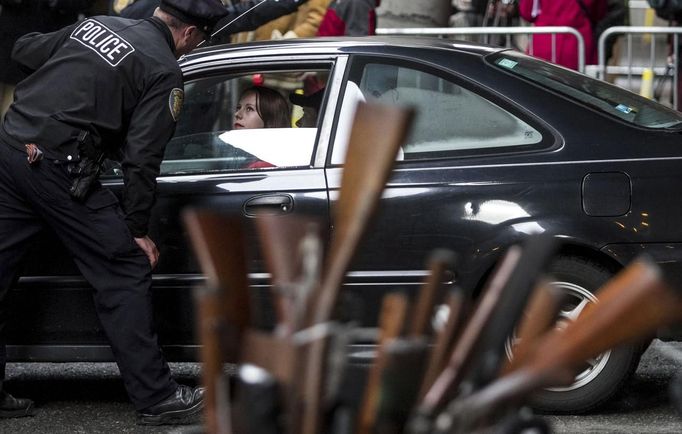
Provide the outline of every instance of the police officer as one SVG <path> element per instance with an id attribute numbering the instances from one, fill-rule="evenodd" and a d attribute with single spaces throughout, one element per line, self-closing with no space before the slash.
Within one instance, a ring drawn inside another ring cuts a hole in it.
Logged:
<path id="1" fill-rule="evenodd" d="M 16 86 L 15 98 L 0 129 L 0 301 L 5 299 L 30 238 L 46 226 L 52 228 L 73 256 L 78 267 L 95 290 L 95 307 L 109 340 L 127 390 L 142 423 L 153 424 L 173 423 L 201 410 L 204 390 L 175 384 L 157 341 L 151 318 L 151 272 L 160 254 L 147 233 L 150 213 L 155 197 L 155 184 L 166 144 L 171 137 L 183 102 L 183 82 L 177 59 L 209 36 L 215 23 L 226 13 L 220 0 L 163 0 L 151 19 L 137 20 L 105 16 L 93 17 L 49 34 L 31 33 L 19 39 L 13 48 L 13 58 L 30 75 Z M 121 160 L 125 185 L 122 203 L 98 182 L 99 167 L 104 157 Z M 3 390 L 0 394 L 0 416 L 13 417 L 31 414 L 34 406 L 29 399 L 16 399 Z M 6 355 L 4 341 L 0 347 L 0 380 L 4 379 Z M 6 303 L 0 303 L 0 331 L 6 319 Z"/>

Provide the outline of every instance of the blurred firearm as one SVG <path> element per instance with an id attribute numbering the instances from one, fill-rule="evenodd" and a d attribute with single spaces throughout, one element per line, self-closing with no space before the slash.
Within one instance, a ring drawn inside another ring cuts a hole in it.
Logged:
<path id="1" fill-rule="evenodd" d="M 487 284 L 482 298 L 454 348 L 448 364 L 434 382 L 426 394 L 410 424 L 411 432 L 422 433 L 430 432 L 433 419 L 446 403 L 459 394 L 458 388 L 467 380 L 465 394 L 486 384 L 496 377 L 505 354 L 504 345 L 522 314 L 529 296 L 541 271 L 547 266 L 557 247 L 556 240 L 548 234 L 530 236 L 522 246 L 513 246 L 508 250 Z"/>
<path id="2" fill-rule="evenodd" d="M 673 289 L 663 280 L 661 271 L 656 264 L 646 258 L 639 258 L 607 283 L 599 292 L 599 303 L 588 305 L 578 318 L 563 329 L 555 328 L 536 340 L 527 356 L 512 373 L 467 397 L 454 400 L 446 411 L 440 415 L 436 425 L 441 433 L 469 432 L 472 428 L 485 424 L 504 411 L 516 406 L 530 393 L 541 388 L 569 384 L 573 381 L 576 369 L 586 360 L 618 345 L 648 336 L 660 327 L 682 321 L 682 297 L 678 289 Z"/>
<path id="3" fill-rule="evenodd" d="M 351 260 L 377 207 L 383 190 L 394 164 L 399 149 L 407 136 L 414 114 L 413 110 L 385 105 L 359 103 L 357 108 L 351 133 L 338 201 L 335 205 L 335 227 L 321 284 L 317 286 L 306 306 L 305 325 L 310 328 L 327 323 L 332 319 L 340 290 Z M 323 409 L 320 399 L 322 394 L 325 358 L 325 346 L 317 345 L 310 350 L 307 357 L 306 370 L 307 374 L 304 386 L 306 401 L 303 412 L 303 434 L 317 434 L 321 430 Z"/>
<path id="4" fill-rule="evenodd" d="M 227 383 L 223 375 L 223 363 L 229 361 L 236 361 L 239 356 L 242 336 L 250 320 L 250 309 L 245 252 L 244 232 L 240 222 L 213 211 L 194 209 L 189 209 L 183 215 L 185 224 L 202 270 L 207 279 L 206 288 L 199 288 L 196 295 L 199 338 L 202 344 L 201 355 L 204 365 L 202 382 L 206 388 L 204 411 L 208 434 L 221 434 L 230 432 L 229 407 Z"/>
<path id="5" fill-rule="evenodd" d="M 452 279 L 454 273 L 455 255 L 451 250 L 439 249 L 431 253 L 428 262 L 430 271 L 425 281 L 419 289 L 411 316 L 412 320 L 408 324 L 407 336 L 396 338 L 389 342 L 381 343 L 384 348 L 379 355 L 385 358 L 382 366 L 380 392 L 374 425 L 374 432 L 381 434 L 395 434 L 402 433 L 411 409 L 419 397 L 420 387 L 423 381 L 429 352 L 429 340 L 431 333 L 431 323 L 436 303 L 439 298 L 444 281 Z M 453 310 L 452 315 L 458 315 Z"/>

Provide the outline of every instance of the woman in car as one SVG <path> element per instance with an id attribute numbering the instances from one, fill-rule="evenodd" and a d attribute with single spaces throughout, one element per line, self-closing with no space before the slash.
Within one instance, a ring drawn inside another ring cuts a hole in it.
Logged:
<path id="1" fill-rule="evenodd" d="M 272 128 L 283 128 L 290 127 L 290 110 L 288 102 L 279 92 L 264 86 L 254 86 L 248 88 L 242 92 L 238 104 L 235 109 L 233 129 Z"/>
<path id="2" fill-rule="evenodd" d="M 282 128 L 286 128 L 291 126 L 290 114 L 290 108 L 286 99 L 277 91 L 267 87 L 261 86 L 253 86 L 244 90 L 240 96 L 238 104 L 235 109 L 233 129 Z M 261 168 L 274 167 L 274 165 L 266 161 L 259 159 L 246 165 L 246 168 Z"/>

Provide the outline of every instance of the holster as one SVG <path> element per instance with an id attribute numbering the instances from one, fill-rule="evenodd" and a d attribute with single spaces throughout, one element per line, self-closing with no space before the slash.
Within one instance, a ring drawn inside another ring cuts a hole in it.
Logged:
<path id="1" fill-rule="evenodd" d="M 71 197 L 80 202 L 84 201 L 97 183 L 101 169 L 102 160 L 94 161 L 87 157 L 83 157 L 78 163 L 68 167 L 70 175 L 74 178 L 69 191 Z"/>
<path id="2" fill-rule="evenodd" d="M 84 202 L 93 188 L 97 185 L 103 162 L 105 157 L 103 152 L 96 150 L 93 145 L 88 131 L 84 131 L 78 136 L 79 150 L 81 157 L 79 161 L 68 166 L 68 173 L 73 177 L 73 181 L 69 191 L 71 197 L 80 202 Z"/>

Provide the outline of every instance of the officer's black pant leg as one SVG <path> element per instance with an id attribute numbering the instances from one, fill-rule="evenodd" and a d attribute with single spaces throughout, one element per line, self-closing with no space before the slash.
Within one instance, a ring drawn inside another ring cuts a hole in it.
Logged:
<path id="1" fill-rule="evenodd" d="M 83 204 L 72 200 L 67 191 L 70 180 L 62 167 L 53 165 L 56 177 L 61 175 L 60 188 L 53 191 L 49 200 L 42 208 L 43 218 L 55 231 L 72 254 L 77 265 L 86 279 L 95 289 L 94 299 L 97 312 L 113 351 L 128 393 L 137 410 L 141 410 L 162 400 L 174 393 L 177 384 L 172 380 L 170 370 L 161 352 L 153 325 L 151 298 L 151 268 L 147 257 L 135 242 L 128 229 L 116 197 L 109 190 L 100 188 L 93 192 Z"/>
<path id="2" fill-rule="evenodd" d="M 92 256 L 86 253 L 74 255 L 74 259 L 86 278 L 96 289 L 94 298 L 97 311 L 111 345 L 128 392 L 136 409 L 141 410 L 162 400 L 174 393 L 177 384 L 172 380 L 170 370 L 161 352 L 156 333 L 153 326 L 153 318 L 151 292 L 151 269 L 147 257 L 131 238 L 132 244 L 129 251 L 114 252 L 108 261 L 93 261 Z M 98 210 L 99 217 L 106 226 L 115 226 L 118 222 L 112 210 Z M 119 233 L 124 240 L 125 234 Z"/>
<path id="3" fill-rule="evenodd" d="M 16 276 L 17 268 L 28 247 L 28 240 L 42 229 L 42 224 L 29 204 L 24 197 L 26 184 L 25 177 L 30 174 L 27 167 L 25 154 L 21 154 L 0 141 L 0 389 L 2 388 L 1 381 L 5 379 L 6 351 L 6 344 L 5 327 L 9 308 L 7 298 L 8 292 Z"/>

